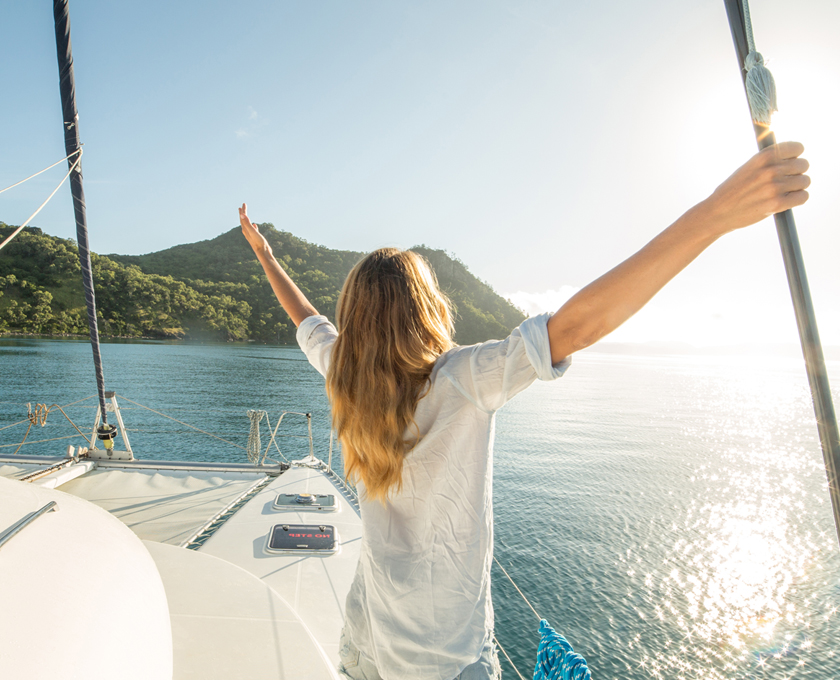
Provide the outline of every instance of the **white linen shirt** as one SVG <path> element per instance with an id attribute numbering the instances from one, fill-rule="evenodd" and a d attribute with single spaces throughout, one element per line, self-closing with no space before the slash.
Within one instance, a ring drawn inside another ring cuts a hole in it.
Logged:
<path id="1" fill-rule="evenodd" d="M 405 457 L 400 494 L 391 494 L 386 503 L 365 500 L 363 484 L 359 484 L 363 531 L 359 565 L 346 602 L 345 629 L 359 651 L 374 663 L 383 679 L 451 680 L 478 658 L 495 625 L 489 582 L 493 550 L 492 468 L 495 411 L 536 379 L 550 380 L 561 376 L 570 364 L 569 358 L 552 367 L 545 315 L 527 319 L 504 340 L 454 348 L 438 358 L 431 373 L 429 390 L 417 404 L 415 419 L 423 438 Z M 325 316 L 310 316 L 299 325 L 296 338 L 311 364 L 325 377 L 337 331 Z"/>

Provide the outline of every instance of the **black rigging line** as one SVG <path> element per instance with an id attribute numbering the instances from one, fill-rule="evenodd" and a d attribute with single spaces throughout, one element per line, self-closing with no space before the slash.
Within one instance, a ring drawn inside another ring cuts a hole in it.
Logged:
<path id="1" fill-rule="evenodd" d="M 87 229 L 81 162 L 74 161 L 81 148 L 78 124 L 78 113 L 75 100 L 75 88 L 71 45 L 68 0 L 54 0 L 54 17 L 66 153 L 70 170 L 70 184 L 74 207 L 78 248 L 83 280 L 88 318 L 88 322 L 95 369 L 99 402 L 103 426 L 107 423 L 107 416 L 103 372 L 101 358 L 92 271 Z"/>

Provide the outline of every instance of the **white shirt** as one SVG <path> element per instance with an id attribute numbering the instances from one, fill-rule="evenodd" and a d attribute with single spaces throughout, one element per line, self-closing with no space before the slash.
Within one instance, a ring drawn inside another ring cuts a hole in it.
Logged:
<path id="1" fill-rule="evenodd" d="M 547 381 L 561 376 L 571 363 L 569 358 L 552 367 L 545 315 L 528 319 L 505 340 L 455 348 L 438 357 L 431 374 L 431 387 L 419 402 L 414 416 L 423 439 L 405 456 L 401 492 L 385 502 L 365 501 L 363 484 L 359 484 L 363 530 L 360 558 L 355 578 L 347 598 L 345 628 L 351 640 L 376 666 L 383 679 L 450 680 L 479 658 L 482 647 L 493 633 L 494 617 L 490 591 L 490 574 L 493 551 L 492 456 L 496 410 L 538 378 Z M 312 365 L 325 377 L 332 347 L 338 332 L 323 315 L 306 318 L 297 329 L 297 340 Z"/>

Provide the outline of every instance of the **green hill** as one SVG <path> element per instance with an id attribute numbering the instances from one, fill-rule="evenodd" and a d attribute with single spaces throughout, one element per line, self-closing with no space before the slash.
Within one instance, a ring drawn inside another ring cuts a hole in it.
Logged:
<path id="1" fill-rule="evenodd" d="M 237 340 L 294 343 L 294 326 L 277 302 L 257 260 L 237 227 L 215 238 L 140 256 L 92 254 L 100 331 L 104 336 Z M 0 332 L 87 335 L 87 328 L 76 245 L 73 241 L 45 235 L 39 228 L 27 228 L 0 253 Z M 456 342 L 467 344 L 504 336 L 524 319 L 523 314 L 468 271 L 464 264 L 441 251 L 421 246 L 412 249 L 426 257 L 435 269 L 441 286 L 456 306 Z M 277 258 L 320 312 L 333 318 L 340 287 L 361 253 L 335 250 L 315 245 L 266 224 L 260 225 Z M 0 240 L 14 229 L 0 222 Z"/>

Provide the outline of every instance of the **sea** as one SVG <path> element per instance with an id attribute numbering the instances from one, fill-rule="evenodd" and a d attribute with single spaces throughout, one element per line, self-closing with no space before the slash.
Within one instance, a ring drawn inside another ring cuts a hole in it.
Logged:
<path id="1" fill-rule="evenodd" d="M 801 358 L 758 356 L 641 356 L 587 351 L 575 356 L 567 375 L 552 383 L 536 383 L 498 411 L 494 462 L 495 556 L 519 588 L 494 563 L 492 584 L 498 642 L 511 659 L 501 659 L 505 678 L 533 677 L 540 617 L 546 619 L 587 661 L 594 679 L 697 678 L 840 679 L 840 557 L 810 395 Z M 303 457 L 309 449 L 304 413 L 311 413 L 315 455 L 329 457 L 329 411 L 322 380 L 297 348 L 251 344 L 191 344 L 171 342 L 107 342 L 102 347 L 107 390 L 116 391 L 136 457 L 150 459 L 244 462 L 250 424 L 247 409 L 266 410 L 271 428 L 285 411 L 276 459 Z M 89 344 L 75 340 L 0 338 L 0 453 L 13 454 L 27 430 L 27 404 L 59 404 L 81 429 L 90 431 L 95 413 L 95 384 Z M 52 409 L 44 426 L 32 426 L 20 453 L 56 455 L 83 441 L 60 411 Z M 840 362 L 828 362 L 835 404 L 840 403 Z M 266 420 L 262 421 L 262 441 L 267 442 Z"/>

